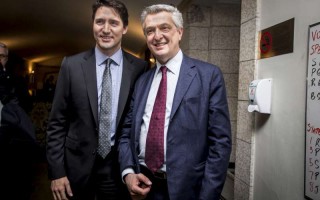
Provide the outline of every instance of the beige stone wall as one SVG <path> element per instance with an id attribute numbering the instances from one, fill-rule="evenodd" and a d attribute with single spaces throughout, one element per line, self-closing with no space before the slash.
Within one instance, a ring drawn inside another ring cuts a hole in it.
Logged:
<path id="1" fill-rule="evenodd" d="M 239 66 L 240 26 L 240 4 L 213 4 L 210 6 L 197 5 L 197 0 L 186 5 L 182 10 L 184 17 L 184 35 L 181 43 L 181 47 L 184 53 L 194 58 L 200 59 L 216 65 L 220 67 L 223 73 L 227 89 L 227 94 L 232 127 L 233 145 L 233 150 L 231 156 L 230 162 L 235 162 L 237 119 L 238 87 Z"/>
<path id="2" fill-rule="evenodd" d="M 252 158 L 254 147 L 253 149 L 254 139 L 253 135 L 254 115 L 247 111 L 248 103 L 248 86 L 251 81 L 255 79 L 256 54 L 257 36 L 257 15 L 256 17 L 257 4 L 257 0 L 242 0 L 241 7 L 241 19 L 240 42 L 240 53 L 239 58 L 240 64 L 239 68 L 238 103 L 238 114 L 236 146 L 236 163 L 234 189 L 234 200 L 246 200 L 253 199 L 253 156 Z"/>

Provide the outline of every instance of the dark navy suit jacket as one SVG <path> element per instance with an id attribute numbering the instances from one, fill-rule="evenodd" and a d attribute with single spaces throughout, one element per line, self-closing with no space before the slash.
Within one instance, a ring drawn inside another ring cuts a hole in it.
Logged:
<path id="1" fill-rule="evenodd" d="M 96 72 L 96 65 L 94 49 L 65 58 L 63 61 L 56 87 L 52 108 L 49 119 L 47 131 L 47 156 L 49 168 L 49 178 L 56 179 L 67 175 L 71 184 L 74 194 L 82 189 L 87 182 L 91 174 L 95 159 L 98 142 L 98 96 Z M 139 75 L 146 70 L 147 64 L 144 60 L 139 59 L 124 51 L 123 54 L 123 69 L 119 99 L 116 123 L 118 129 L 118 125 L 123 123 L 124 118 L 129 107 L 130 99 L 133 90 L 134 84 Z M 118 131 L 116 133 L 116 141 L 118 141 Z"/>
<path id="2" fill-rule="evenodd" d="M 220 196 L 225 180 L 231 149 L 231 131 L 225 85 L 221 71 L 218 67 L 183 55 L 183 59 L 179 77 L 177 84 L 172 107 L 167 135 L 166 169 L 169 194 L 171 200 L 218 200 Z M 119 148 L 119 158 L 121 170 L 131 167 L 138 173 L 140 172 L 138 157 L 140 130 L 142 122 L 142 118 L 151 84 L 153 79 L 156 67 L 141 76 L 136 83 L 129 111 L 125 121 L 120 139 Z"/>

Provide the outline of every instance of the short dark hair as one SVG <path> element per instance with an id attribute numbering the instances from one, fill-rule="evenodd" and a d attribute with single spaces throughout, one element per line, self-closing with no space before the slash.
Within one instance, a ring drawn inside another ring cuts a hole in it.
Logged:
<path id="1" fill-rule="evenodd" d="M 119 1 L 115 0 L 98 0 L 93 4 L 92 9 L 92 20 L 94 20 L 97 9 L 103 6 L 113 8 L 119 15 L 124 25 L 124 27 L 127 27 L 128 25 L 128 17 L 129 17 L 127 8 L 126 8 L 125 4 Z"/>

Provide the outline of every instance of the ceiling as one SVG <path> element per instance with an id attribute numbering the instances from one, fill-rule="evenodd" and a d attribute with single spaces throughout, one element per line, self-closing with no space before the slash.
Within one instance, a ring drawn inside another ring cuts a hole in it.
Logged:
<path id="1" fill-rule="evenodd" d="M 9 0 L 1 0 L 0 23 L 0 41 L 6 44 L 9 48 L 9 50 L 28 61 L 43 66 L 59 66 L 61 61 L 64 56 L 73 54 L 93 47 L 95 44 L 92 33 L 91 7 L 95 0 L 56 0 L 52 1 L 30 0 L 17 1 Z M 141 28 L 139 18 L 142 9 L 146 6 L 157 3 L 169 3 L 177 6 L 182 0 L 122 0 L 127 6 L 129 13 L 129 30 L 123 39 L 123 48 L 135 54 L 141 52 L 145 47 L 144 37 Z M 196 2 L 206 5 L 212 4 L 213 0 L 196 0 Z M 221 0 L 227 2 L 240 0 Z"/>

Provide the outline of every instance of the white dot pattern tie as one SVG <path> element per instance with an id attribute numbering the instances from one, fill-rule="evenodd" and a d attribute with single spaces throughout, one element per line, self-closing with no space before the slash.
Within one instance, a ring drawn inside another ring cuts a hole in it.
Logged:
<path id="1" fill-rule="evenodd" d="M 99 125 L 99 142 L 97 151 L 99 155 L 104 159 L 111 150 L 111 137 L 112 115 L 112 81 L 110 65 L 112 61 L 109 57 L 106 61 L 106 66 L 103 75 L 102 83 L 101 96 L 100 104 Z"/>
<path id="2" fill-rule="evenodd" d="M 164 162 L 164 132 L 165 120 L 166 108 L 167 86 L 167 67 L 162 65 L 160 69 L 162 72 L 162 76 L 155 101 L 151 117 L 148 131 L 147 135 L 146 144 L 145 161 L 149 169 L 153 172 L 157 171 L 161 167 Z"/>

